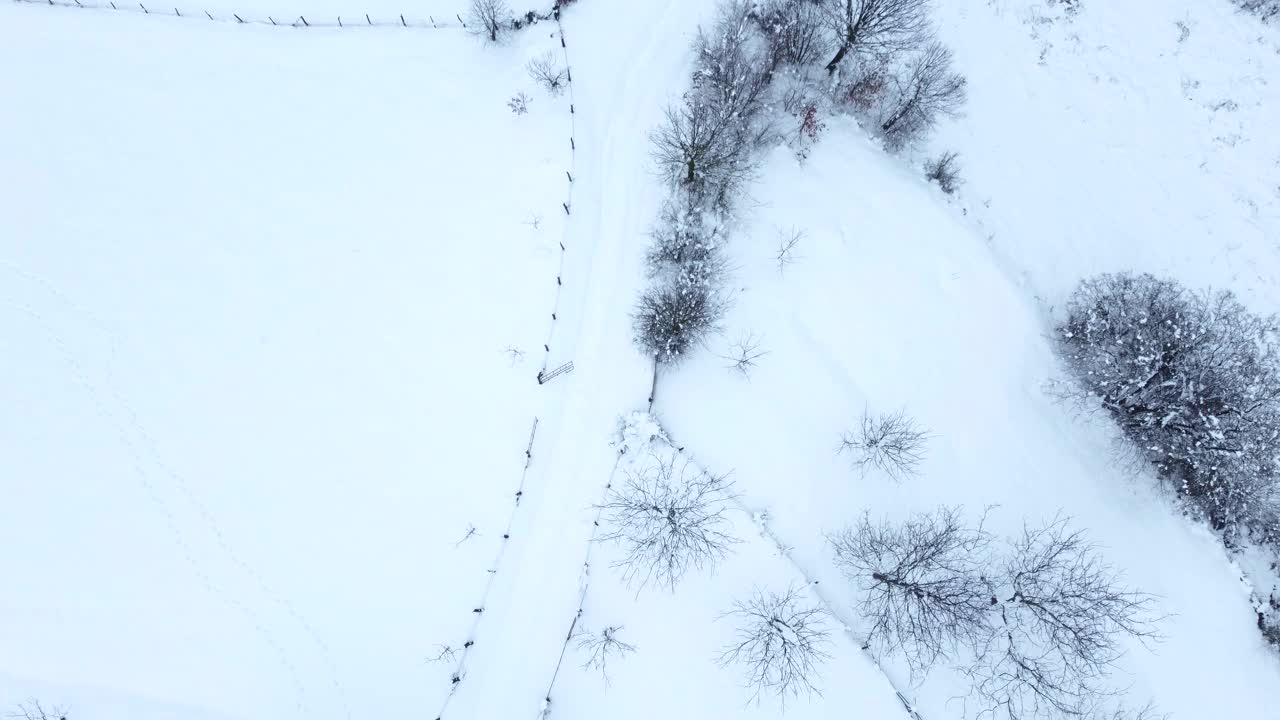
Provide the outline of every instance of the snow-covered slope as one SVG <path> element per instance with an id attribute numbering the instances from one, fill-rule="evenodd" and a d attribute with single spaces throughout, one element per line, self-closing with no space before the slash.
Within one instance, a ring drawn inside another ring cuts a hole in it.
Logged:
<path id="1" fill-rule="evenodd" d="M 27 5 L 0 5 L 0 56 L 13 71 L 0 79 L 5 150 L 0 186 L 0 578 L 0 711 L 31 695 L 72 706 L 74 718 L 535 718 L 550 688 L 555 718 L 777 718 L 775 699 L 752 705 L 736 671 L 714 663 L 734 629 L 716 616 L 756 588 L 782 589 L 812 578 L 840 621 L 856 626 L 845 582 L 832 571 L 823 536 L 866 511 L 894 516 L 944 503 L 998 507 L 989 522 L 999 532 L 1064 511 L 1076 517 L 1133 584 L 1163 598 L 1165 642 L 1131 649 L 1116 680 L 1178 717 L 1269 717 L 1280 669 L 1255 632 L 1246 595 L 1215 538 L 1180 519 L 1147 477 L 1117 468 L 1108 429 L 1051 403 L 1041 385 L 1059 373 L 1047 346 L 1045 310 L 1085 273 L 1118 268 L 1168 270 L 1190 283 L 1233 287 L 1263 309 L 1276 298 L 1273 118 L 1276 59 L 1245 18 L 1191 3 L 1094 8 L 1056 24 L 1027 25 L 1032 0 L 940 4 L 944 31 L 973 87 L 969 116 L 943 129 L 936 146 L 961 149 L 969 183 L 954 205 L 848 123 L 836 121 L 803 168 L 782 149 L 769 158 L 732 246 L 739 289 L 726 337 L 659 381 L 656 411 L 685 452 L 736 480 L 744 499 L 732 522 L 743 542 L 717 573 L 690 578 L 673 594 L 627 587 L 609 566 L 617 548 L 592 542 L 594 505 L 616 475 L 618 417 L 644 407 L 650 366 L 632 347 L 628 314 L 640 283 L 642 247 L 663 192 L 650 164 L 647 133 L 688 80 L 690 37 L 715 0 L 579 1 L 559 27 L 545 22 L 496 49 L 456 30 L 299 30 Z M 904 717 L 889 680 L 918 698 L 927 720 L 961 717 L 953 679 L 941 673 L 916 690 L 892 663 L 887 678 L 858 650 L 856 633 L 836 633 L 817 696 L 788 703 L 788 718 Z M 899 485 L 852 473 L 834 447 L 862 410 L 906 408 L 934 432 L 922 478 Z M 580 626 L 622 625 L 638 652 L 612 667 L 607 685 L 564 637 Z M 573 69 L 573 93 L 556 99 L 533 87 L 522 68 L 528 57 L 565 50 Z M 749 380 L 727 371 L 718 354 L 743 331 L 760 334 L 768 351 Z M 357 6 L 326 0 L 305 13 L 451 15 L 461 2 Z M 773 264 L 778 227 L 807 233 L 783 274 Z M 574 370 L 541 387 L 534 374 L 572 360 Z M 755 525 L 764 510 L 794 564 Z M 252 12 L 299 15 L 298 5 L 272 0 Z M 528 115 L 512 115 L 506 102 L 519 91 L 532 97 Z M 232 0 L 208 0 L 213 14 L 240 11 Z M 1177 18 L 1192 30 L 1179 44 Z"/>

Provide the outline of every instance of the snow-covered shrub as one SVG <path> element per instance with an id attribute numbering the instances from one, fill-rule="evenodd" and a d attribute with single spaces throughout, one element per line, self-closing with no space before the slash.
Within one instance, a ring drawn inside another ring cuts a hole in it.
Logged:
<path id="1" fill-rule="evenodd" d="M 721 247 L 721 229 L 719 219 L 715 213 L 708 212 L 684 198 L 666 203 L 658 222 L 651 234 L 651 244 L 646 254 L 647 267 L 651 279 L 678 287 L 697 287 L 720 288 L 726 273 L 726 264 Z"/>
<path id="2" fill-rule="evenodd" d="M 933 127 L 939 117 L 956 115 L 964 105 L 967 95 L 967 82 L 964 77 L 952 71 L 953 53 L 939 42 L 932 42 L 911 58 L 905 67 L 893 80 L 889 99 L 880 119 L 880 129 L 888 146 L 895 149 L 904 147 L 919 139 Z"/>
<path id="3" fill-rule="evenodd" d="M 531 99 L 528 95 L 523 92 L 519 92 L 508 101 L 508 106 L 514 114 L 519 115 L 527 114 L 528 110 L 528 105 Z"/>
<path id="4" fill-rule="evenodd" d="M 527 65 L 527 71 L 532 79 L 553 95 L 558 95 L 563 92 L 567 76 L 567 71 L 559 66 L 552 50 L 547 52 L 529 61 Z"/>
<path id="5" fill-rule="evenodd" d="M 719 660 L 721 665 L 741 665 L 747 674 L 746 685 L 753 690 L 753 700 L 765 692 L 776 693 L 785 705 L 786 697 L 817 693 L 816 681 L 820 664 L 829 658 L 830 632 L 826 620 L 828 615 L 821 608 L 802 604 L 802 590 L 794 586 L 784 593 L 758 591 L 748 600 L 736 602 L 733 608 L 721 617 L 738 621 L 737 634 L 732 644 L 724 650 Z"/>
<path id="6" fill-rule="evenodd" d="M 505 0 L 472 0 L 469 12 L 469 20 L 476 33 L 482 35 L 490 42 L 497 42 L 512 23 L 513 13 Z"/>
<path id="7" fill-rule="evenodd" d="M 948 195 L 953 194 L 963 182 L 959 176 L 959 169 L 957 161 L 958 154 L 954 152 L 946 152 L 937 158 L 926 162 L 924 166 L 925 175 L 928 180 L 937 184 L 942 191 Z"/>
<path id="8" fill-rule="evenodd" d="M 720 17 L 711 32 L 700 31 L 696 44 L 697 60 L 693 86 L 680 103 L 667 109 L 665 121 L 652 135 L 655 160 L 666 177 L 685 192 L 706 199 L 720 207 L 728 207 L 753 171 L 756 153 L 774 135 L 763 113 L 774 69 L 768 51 L 755 31 L 750 16 L 750 5 L 740 0 L 731 0 L 722 9 Z"/>
<path id="9" fill-rule="evenodd" d="M 825 16 L 820 5 L 806 0 L 769 0 L 755 10 L 754 16 L 762 34 L 767 38 L 771 55 L 776 63 L 802 67 L 818 62 L 831 47 L 824 23 Z"/>
<path id="10" fill-rule="evenodd" d="M 929 30 L 930 0 L 815 0 L 824 16 L 831 43 L 837 50 L 826 66 L 827 71 L 834 73 L 848 56 L 895 55 L 919 46 Z"/>
<path id="11" fill-rule="evenodd" d="M 622 544 L 625 555 L 613 564 L 622 570 L 625 579 L 642 587 L 652 582 L 672 590 L 688 571 L 709 569 L 726 556 L 737 540 L 733 537 L 727 511 L 734 496 L 732 483 L 724 476 L 712 475 L 682 457 L 665 459 L 654 456 L 651 462 L 629 472 L 623 486 L 612 488 L 602 508 L 606 533 L 600 538 Z"/>
<path id="12" fill-rule="evenodd" d="M 1280 20 L 1280 0 L 1233 0 L 1242 10 L 1258 15 L 1263 21 Z"/>
<path id="13" fill-rule="evenodd" d="M 1277 365 L 1277 320 L 1251 313 L 1229 291 L 1193 294 L 1176 283 L 1146 274 L 1107 274 L 1085 280 L 1068 301 L 1066 318 L 1059 328 L 1061 354 L 1080 384 L 1064 392 L 1072 399 L 1095 398 L 1179 494 L 1192 502 L 1228 538 L 1246 531 L 1274 538 L 1280 488 L 1275 461 L 1280 435 L 1280 369 Z"/>
<path id="14" fill-rule="evenodd" d="M 717 330 L 726 305 L 717 289 L 705 286 L 681 286 L 662 284 L 645 290 L 641 296 L 633 315 L 636 341 L 645 352 L 662 364 L 675 364 L 681 360 L 710 334 Z"/>

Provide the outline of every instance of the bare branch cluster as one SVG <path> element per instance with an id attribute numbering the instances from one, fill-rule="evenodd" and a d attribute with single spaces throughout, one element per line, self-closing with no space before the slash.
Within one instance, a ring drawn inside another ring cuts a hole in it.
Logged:
<path id="1" fill-rule="evenodd" d="M 954 152 L 945 152 L 937 158 L 926 162 L 924 166 L 925 175 L 928 180 L 937 184 L 942 191 L 949 195 L 953 194 L 963 182 L 959 177 L 958 154 Z"/>
<path id="2" fill-rule="evenodd" d="M 761 339 L 751 332 L 741 336 L 730 346 L 728 355 L 720 356 L 729 363 L 728 368 L 740 374 L 744 377 L 749 377 L 751 372 L 756 366 L 759 359 L 768 354 L 767 350 L 761 350 Z"/>
<path id="3" fill-rule="evenodd" d="M 611 489 L 603 509 L 606 530 L 601 539 L 620 543 L 625 555 L 613 564 L 622 570 L 625 580 L 642 588 L 650 583 L 671 589 L 691 570 L 709 569 L 725 557 L 738 541 L 732 534 L 727 511 L 734 496 L 732 483 L 724 476 L 712 475 L 682 457 L 664 459 L 655 454 L 644 467 L 629 472 L 623 486 Z"/>
<path id="4" fill-rule="evenodd" d="M 568 75 L 567 70 L 559 65 L 553 51 L 548 51 L 529 61 L 526 67 L 529 74 L 532 79 L 554 96 L 563 93 Z"/>
<path id="5" fill-rule="evenodd" d="M 868 467 L 877 468 L 893 479 L 898 480 L 918 474 L 920 466 L 923 462 L 925 446 L 931 435 L 902 411 L 876 415 L 864 412 L 858 427 L 842 436 L 840 451 L 851 455 L 854 467 L 863 472 Z"/>
<path id="6" fill-rule="evenodd" d="M 797 259 L 796 250 L 799 244 L 804 237 L 804 232 L 792 227 L 789 231 L 778 230 L 778 250 L 775 256 L 775 261 L 780 274 Z"/>
<path id="7" fill-rule="evenodd" d="M 929 13 L 931 9 L 929 0 L 818 0 L 837 50 L 826 66 L 827 72 L 835 72 L 848 55 L 894 54 L 910 50 L 919 45 L 922 38 L 929 33 Z"/>
<path id="8" fill-rule="evenodd" d="M 621 640 L 618 635 L 623 630 L 623 626 L 607 626 L 597 633 L 581 633 L 577 645 L 579 650 L 585 653 L 587 657 L 582 666 L 586 670 L 598 670 L 605 680 L 606 685 L 609 681 L 608 666 L 610 659 L 620 659 L 635 651 L 635 646 Z"/>
<path id="9" fill-rule="evenodd" d="M 750 599 L 736 602 L 733 608 L 722 616 L 738 621 L 736 639 L 720 656 L 721 665 L 741 665 L 745 671 L 747 686 L 753 690 L 753 700 L 766 692 L 775 693 L 785 702 L 787 698 L 807 694 L 820 693 L 816 685 L 819 665 L 830 657 L 827 647 L 830 643 L 826 612 L 820 608 L 802 604 L 802 588 L 792 587 L 784 593 L 756 591 Z"/>
<path id="10" fill-rule="evenodd" d="M 67 720 L 67 710 L 59 706 L 45 707 L 37 700 L 33 699 L 17 705 L 13 710 L 6 713 L 5 718 L 12 720 Z"/>

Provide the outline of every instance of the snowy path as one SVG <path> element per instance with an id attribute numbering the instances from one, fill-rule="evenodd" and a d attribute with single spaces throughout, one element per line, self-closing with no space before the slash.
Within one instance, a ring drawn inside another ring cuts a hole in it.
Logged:
<path id="1" fill-rule="evenodd" d="M 590 536 L 592 503 L 596 503 L 616 458 L 608 442 L 621 413 L 639 407 L 647 396 L 649 367 L 632 345 L 629 312 L 637 290 L 644 234 L 657 208 L 661 186 L 651 172 L 647 138 L 667 99 L 667 88 L 684 86 L 690 35 L 697 26 L 699 3 L 671 1 L 605 9 L 585 6 L 564 18 L 577 102 L 577 168 L 573 212 L 568 225 L 560 318 L 552 344 L 550 367 L 572 360 L 576 371 L 549 383 L 525 499 L 526 505 L 513 530 L 504 570 L 498 577 L 470 662 L 446 717 L 533 717 L 537 715 L 578 602 L 582 554 Z M 633 27 L 637 32 L 589 35 L 574 28 Z M 611 13 L 608 20 L 591 14 Z"/>

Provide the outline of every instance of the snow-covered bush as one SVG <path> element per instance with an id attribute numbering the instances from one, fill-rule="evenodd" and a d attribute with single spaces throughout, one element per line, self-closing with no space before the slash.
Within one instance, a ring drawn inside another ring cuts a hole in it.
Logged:
<path id="1" fill-rule="evenodd" d="M 691 350 L 719 328 L 719 322 L 725 311 L 726 303 L 715 288 L 704 286 L 690 286 L 661 285 L 647 289 L 641 296 L 633 315 L 635 338 L 640 347 L 660 364 L 675 364 L 684 358 Z"/>
<path id="2" fill-rule="evenodd" d="M 1280 19 L 1280 0 L 1234 0 L 1235 4 L 1243 10 L 1257 15 L 1264 21 Z"/>
<path id="3" fill-rule="evenodd" d="M 964 77 L 952 71 L 953 53 L 939 42 L 931 42 L 909 60 L 901 73 L 894 77 L 888 103 L 880 119 L 880 129 L 889 147 L 896 149 L 904 147 L 919 139 L 932 128 L 939 117 L 956 115 L 964 105 L 967 95 L 967 82 Z"/>
<path id="4" fill-rule="evenodd" d="M 751 175 L 757 151 L 773 137 L 772 129 L 763 114 L 774 69 L 767 47 L 761 42 L 752 22 L 749 4 L 740 0 L 730 0 L 723 8 L 716 24 L 710 32 L 700 31 L 696 44 L 698 60 L 691 89 L 679 103 L 667 109 L 665 121 L 652 135 L 655 160 L 666 177 L 688 194 L 705 199 L 718 207 L 727 208 Z"/>
<path id="5" fill-rule="evenodd" d="M 1107 679 L 1127 637 L 1145 641 L 1155 635 L 1151 596 L 1126 588 L 1080 531 L 1071 530 L 1067 519 L 1059 518 L 1038 527 L 1027 527 L 1000 552 L 991 551 L 993 540 L 980 523 L 966 527 L 957 508 L 941 508 L 934 513 L 915 515 L 900 523 L 873 523 L 868 519 L 831 537 L 837 563 L 863 594 L 858 607 L 873 627 L 870 642 L 882 652 L 901 652 L 915 672 L 924 671 L 941 658 L 953 662 L 969 679 L 977 715 L 1010 720 L 1071 717 L 1101 718 L 1104 706 L 1111 717 L 1133 717 L 1114 701 Z"/>
<path id="6" fill-rule="evenodd" d="M 742 665 L 746 674 L 746 685 L 753 690 L 753 700 L 765 692 L 776 693 L 784 704 L 788 696 L 817 693 L 816 681 L 820 664 L 831 656 L 826 649 L 830 644 L 826 612 L 820 608 L 802 604 L 802 590 L 794 586 L 784 593 L 758 591 L 748 600 L 737 602 L 722 618 L 737 620 L 739 624 L 735 640 L 720 656 L 720 665 Z"/>
<path id="7" fill-rule="evenodd" d="M 943 192 L 949 195 L 953 194 L 963 182 L 959 175 L 959 169 L 957 161 L 958 154 L 954 152 L 946 152 L 937 158 L 926 162 L 924 168 L 926 178 L 931 182 L 936 183 Z"/>
<path id="8" fill-rule="evenodd" d="M 528 113 L 528 105 L 531 99 L 528 95 L 523 92 L 519 92 L 508 101 L 508 106 L 515 115 L 523 115 Z"/>
<path id="9" fill-rule="evenodd" d="M 803 67 L 817 62 L 830 50 L 830 42 L 824 24 L 825 17 L 821 6 L 813 2 L 792 0 L 769 0 L 758 7 L 754 12 L 754 17 L 762 33 L 767 39 L 772 57 L 776 63 Z"/>
<path id="10" fill-rule="evenodd" d="M 1059 331 L 1061 353 L 1079 384 L 1063 392 L 1071 399 L 1096 399 L 1178 493 L 1192 502 L 1229 539 L 1248 530 L 1263 540 L 1274 540 L 1280 493 L 1276 464 L 1277 440 L 1280 436 L 1280 368 L 1277 364 L 1277 320 L 1251 313 L 1229 292 L 1191 293 L 1176 283 L 1144 274 L 1105 274 L 1085 280 L 1072 296 Z"/>
<path id="11" fill-rule="evenodd" d="M 505 0 L 472 0 L 469 12 L 469 20 L 476 33 L 482 35 L 490 42 L 497 42 L 511 24 L 514 15 Z"/>
<path id="12" fill-rule="evenodd" d="M 689 570 L 709 569 L 727 555 L 731 547 L 739 541 L 731 535 L 731 524 L 727 514 L 729 504 L 734 497 L 732 483 L 724 476 L 712 475 L 682 457 L 666 459 L 655 457 L 640 469 L 629 471 L 625 484 L 611 490 L 602 508 L 606 532 L 600 539 L 620 543 L 626 554 L 613 565 L 622 570 L 625 579 L 642 587 L 652 582 L 672 590 Z"/>

